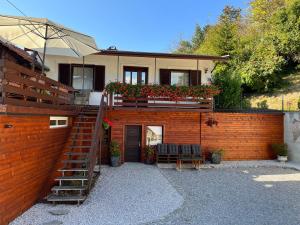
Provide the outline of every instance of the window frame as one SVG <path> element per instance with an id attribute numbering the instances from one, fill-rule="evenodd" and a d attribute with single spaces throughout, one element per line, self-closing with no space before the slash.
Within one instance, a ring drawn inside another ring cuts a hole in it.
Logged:
<path id="1" fill-rule="evenodd" d="M 165 129 L 164 125 L 158 124 L 152 125 L 154 124 L 148 124 L 150 125 L 145 125 L 145 145 L 148 146 L 147 139 L 147 133 L 148 127 L 161 127 L 162 132 L 161 135 L 162 135 L 161 140 L 161 144 L 165 143 L 164 142 L 164 138 L 165 134 L 164 133 Z M 156 146 L 157 144 L 153 145 L 149 145 L 152 146 Z"/>
<path id="2" fill-rule="evenodd" d="M 83 64 L 71 64 L 71 83 L 72 87 L 76 90 L 90 90 L 88 89 L 75 89 L 73 85 L 73 80 L 74 82 L 73 76 L 74 68 L 76 67 L 83 68 Z M 84 65 L 84 68 L 92 68 L 93 70 L 93 77 L 92 75 L 93 83 L 92 81 L 93 85 L 92 91 L 94 91 L 95 87 L 95 65 Z"/>
<path id="3" fill-rule="evenodd" d="M 126 72 L 130 72 L 131 74 L 130 81 L 129 85 L 130 84 L 132 84 L 132 72 L 137 72 L 137 84 L 141 84 L 141 77 L 142 72 L 145 72 L 145 85 L 148 84 L 148 72 L 149 68 L 147 67 L 128 66 L 124 66 L 123 69 L 123 83 L 124 83 L 128 84 L 129 83 L 126 83 Z"/>
<path id="4" fill-rule="evenodd" d="M 69 118 L 64 116 L 50 116 L 49 119 L 49 127 L 50 129 L 57 128 L 65 128 L 69 126 Z M 59 121 L 65 121 L 66 123 L 62 125 L 59 125 Z M 54 125 L 51 125 L 51 121 L 56 121 Z"/>
<path id="5" fill-rule="evenodd" d="M 191 79 L 191 71 L 189 70 L 181 70 L 173 69 L 175 70 L 171 69 L 170 70 L 170 85 L 172 85 L 172 72 L 183 73 L 187 73 L 188 77 L 188 82 L 187 86 L 191 86 L 190 77 Z M 185 86 L 184 84 L 183 86 Z"/>

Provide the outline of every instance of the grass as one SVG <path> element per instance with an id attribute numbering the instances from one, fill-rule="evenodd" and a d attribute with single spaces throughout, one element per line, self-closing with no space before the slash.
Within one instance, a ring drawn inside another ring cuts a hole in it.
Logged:
<path id="1" fill-rule="evenodd" d="M 297 71 L 292 73 L 291 73 L 283 78 L 283 83 L 282 87 L 274 90 L 273 93 L 265 94 L 259 94 L 253 95 L 249 98 L 250 104 L 251 102 L 251 107 L 258 107 L 258 104 L 264 101 L 266 101 L 266 105 L 267 104 L 269 109 L 275 109 L 280 110 L 282 109 L 282 105 L 284 106 L 284 110 L 299 110 L 298 107 L 298 100 L 300 97 L 300 70 Z M 285 103 L 282 103 L 282 99 L 283 101 Z"/>

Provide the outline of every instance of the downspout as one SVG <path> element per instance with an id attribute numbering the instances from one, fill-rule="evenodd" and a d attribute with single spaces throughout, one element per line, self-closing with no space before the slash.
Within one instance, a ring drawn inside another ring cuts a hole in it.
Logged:
<path id="1" fill-rule="evenodd" d="M 197 86 L 199 83 L 199 68 L 198 67 L 199 67 L 198 63 L 199 65 L 199 61 L 198 58 L 196 62 L 197 62 Z M 201 83 L 201 78 L 200 81 Z"/>
<path id="2" fill-rule="evenodd" d="M 155 75 L 154 80 L 154 84 L 156 84 L 156 79 L 157 81 L 156 75 L 157 77 L 157 70 L 156 72 L 157 68 L 157 60 L 156 62 L 157 58 L 155 56 L 155 68 L 154 77 Z"/>
<path id="3" fill-rule="evenodd" d="M 117 83 L 119 80 L 119 56 L 118 54 L 117 61 Z"/>

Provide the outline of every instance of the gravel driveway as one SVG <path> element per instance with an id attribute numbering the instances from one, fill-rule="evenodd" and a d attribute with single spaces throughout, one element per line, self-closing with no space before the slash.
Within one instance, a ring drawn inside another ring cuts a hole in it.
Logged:
<path id="1" fill-rule="evenodd" d="M 104 168 L 102 177 L 97 183 L 89 197 L 81 206 L 59 205 L 55 207 L 49 204 L 37 204 L 14 221 L 12 225 L 47 224 L 64 224 L 73 225 L 82 224 L 87 225 L 91 224 L 96 225 L 116 225 L 120 224 L 129 225 L 141 224 L 148 225 L 201 225 L 249 225 L 296 225 L 300 224 L 300 171 L 275 167 L 269 167 L 247 168 L 243 163 L 237 168 L 203 168 L 198 171 L 185 169 L 180 172 L 173 169 L 159 169 L 154 166 L 149 166 L 138 164 L 125 164 L 118 168 Z M 68 215 L 54 216 L 48 212 L 54 209 L 68 210 Z"/>
<path id="2" fill-rule="evenodd" d="M 190 170 L 184 170 L 181 172 L 169 169 L 163 169 L 161 170 L 164 175 L 179 192 L 184 197 L 185 201 L 181 208 L 178 209 L 163 219 L 147 224 L 152 225 L 164 225 L 168 224 L 177 225 L 199 224 L 212 225 L 222 224 L 227 225 L 245 225 L 249 224 L 266 225 L 300 225 L 300 172 L 295 170 L 272 167 L 273 168 L 261 168 L 203 169 L 198 172 Z"/>

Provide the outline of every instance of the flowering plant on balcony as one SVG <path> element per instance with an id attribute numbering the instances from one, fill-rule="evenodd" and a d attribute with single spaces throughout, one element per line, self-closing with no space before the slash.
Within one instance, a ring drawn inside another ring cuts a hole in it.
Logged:
<path id="1" fill-rule="evenodd" d="M 110 128 L 113 124 L 106 116 L 104 119 L 103 117 L 102 124 L 102 125 L 105 130 L 109 129 L 109 126 Z"/>
<path id="2" fill-rule="evenodd" d="M 161 97 L 168 98 L 173 101 L 179 101 L 187 97 L 191 97 L 194 99 L 207 98 L 211 98 L 216 95 L 220 93 L 220 90 L 216 86 L 212 85 L 208 85 L 186 86 L 181 86 L 159 85 L 134 85 L 117 82 L 112 82 L 105 86 L 106 93 L 111 94 L 115 93 L 116 94 L 120 94 L 125 97 L 131 98 L 146 97 Z"/>

